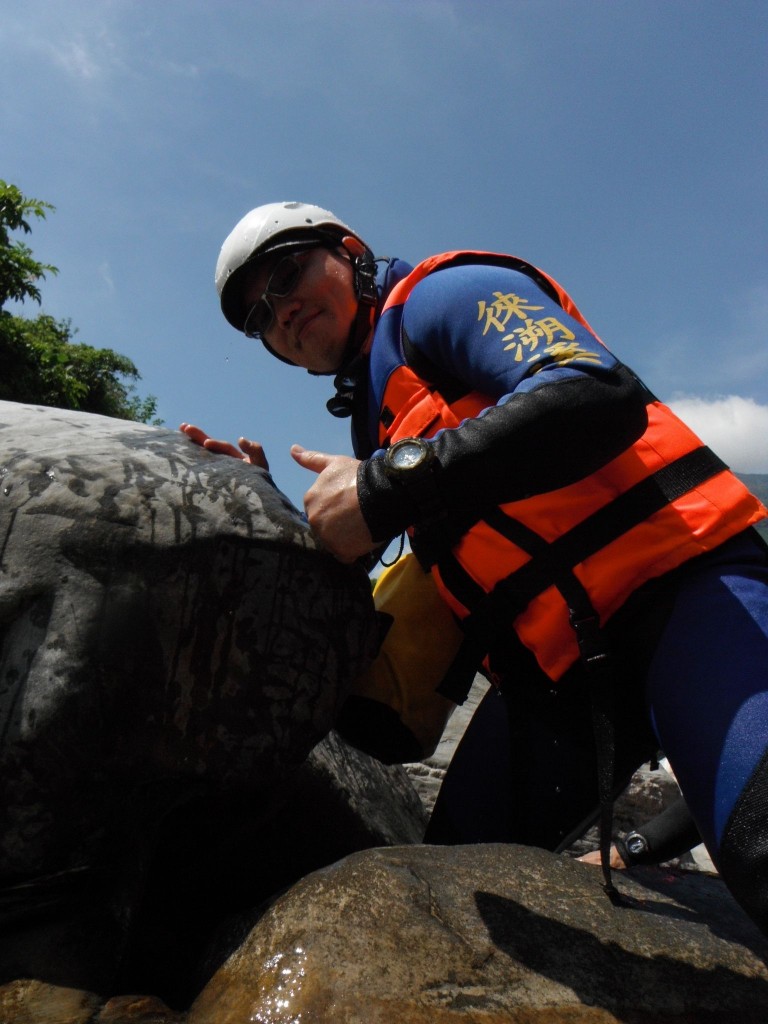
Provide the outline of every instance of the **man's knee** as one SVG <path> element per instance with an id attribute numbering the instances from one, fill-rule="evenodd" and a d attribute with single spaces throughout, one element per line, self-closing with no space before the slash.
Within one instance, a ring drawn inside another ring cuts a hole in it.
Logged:
<path id="1" fill-rule="evenodd" d="M 764 933 L 768 936 L 768 753 L 767 751 L 742 793 L 726 825 L 720 844 L 719 864 L 721 875 L 736 899 Z"/>

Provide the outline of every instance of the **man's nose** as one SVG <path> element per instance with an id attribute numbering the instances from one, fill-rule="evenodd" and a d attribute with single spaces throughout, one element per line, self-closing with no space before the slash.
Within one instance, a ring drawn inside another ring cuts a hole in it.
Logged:
<path id="1" fill-rule="evenodd" d="M 301 301 L 292 294 L 284 297 L 274 296 L 270 296 L 270 300 L 273 306 L 276 323 L 283 329 L 289 328 L 292 321 L 301 308 Z"/>

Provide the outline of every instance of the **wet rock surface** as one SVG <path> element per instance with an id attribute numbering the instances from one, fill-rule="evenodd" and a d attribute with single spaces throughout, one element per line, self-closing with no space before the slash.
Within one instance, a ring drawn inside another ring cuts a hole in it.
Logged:
<path id="1" fill-rule="evenodd" d="M 103 1000 L 91 992 L 22 979 L 0 987 L 0 1023 L 5 1024 L 287 1024 L 499 1024 L 505 1022 L 569 1024 L 764 1024 L 768 995 L 768 942 L 737 906 L 719 880 L 702 874 L 643 868 L 621 876 L 618 883 L 627 905 L 615 907 L 603 893 L 599 872 L 568 857 L 529 848 L 489 845 L 446 848 L 419 846 L 381 848 L 358 852 L 304 878 L 266 908 L 239 917 L 240 939 L 188 1009 L 173 1009 L 155 995 L 119 995 Z"/>
<path id="2" fill-rule="evenodd" d="M 188 1024 L 237 1024 L 250 1020 L 284 1024 L 304 1020 L 352 1024 L 424 1024 L 526 1022 L 703 1022 L 739 1020 L 743 1024 L 764 1024 L 768 997 L 768 945 L 715 878 L 645 868 L 619 880 L 629 905 L 615 908 L 603 893 L 598 872 L 571 859 L 528 848 L 492 845 L 446 848 L 425 847 L 366 851 L 305 879 L 284 896 L 257 923 L 248 937 L 211 981 L 187 1014 Z"/>
<path id="3" fill-rule="evenodd" d="M 135 917 L 133 933 L 117 983 L 125 989 L 155 993 L 177 1008 L 187 1006 L 244 936 L 243 908 L 261 908 L 312 871 L 330 865 L 351 853 L 373 847 L 420 843 L 426 824 L 426 815 L 401 766 L 385 766 L 352 748 L 332 732 L 310 753 L 306 762 L 257 798 L 249 801 L 200 801 L 167 820 Z"/>

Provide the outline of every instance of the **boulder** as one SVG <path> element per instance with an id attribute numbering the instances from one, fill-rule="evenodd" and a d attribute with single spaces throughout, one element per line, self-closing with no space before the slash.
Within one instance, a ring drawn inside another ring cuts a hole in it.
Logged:
<path id="1" fill-rule="evenodd" d="M 575 1024 L 666 1024 L 690 1022 L 764 1024 L 768 995 L 768 943 L 735 903 L 719 879 L 644 867 L 617 880 L 627 905 L 614 906 L 602 890 L 600 871 L 569 858 L 530 848 L 489 844 L 448 848 L 424 847 L 363 851 L 306 878 L 272 906 L 193 1003 L 186 1024 L 236 1024 L 248 1020 L 284 1024 L 300 1021 L 364 1024 L 501 1024 L 509 1021 Z"/>
<path id="2" fill-rule="evenodd" d="M 555 1024 L 717 1024 L 764 1024 L 768 993 L 768 943 L 736 904 L 718 878 L 651 868 L 636 869 L 618 880 L 625 904 L 615 907 L 603 893 L 599 871 L 569 858 L 530 848 L 489 844 L 452 848 L 416 847 L 367 850 L 306 877 L 267 909 L 254 912 L 239 944 L 188 1010 L 171 1009 L 155 995 L 116 995 L 103 1001 L 91 992 L 22 980 L 0 987 L 0 1022 L 10 1024 L 239 1024 L 245 1021 L 328 1024 L 505 1024 L 509 1021 Z"/>
<path id="3" fill-rule="evenodd" d="M 261 469 L 198 448 L 180 433 L 103 417 L 0 402 L 0 917 L 22 922 L 10 943 L 0 943 L 0 981 L 40 945 L 36 920 L 43 916 L 85 915 L 77 937 L 94 935 L 93 916 L 109 915 L 115 935 L 95 941 L 106 965 L 115 958 L 161 824 L 175 810 L 199 799 L 245 799 L 278 784 L 329 731 L 350 683 L 368 663 L 376 648 L 377 634 L 368 578 L 362 567 L 344 567 L 320 548 L 303 518 Z M 74 983 L 63 963 L 49 983 Z"/>

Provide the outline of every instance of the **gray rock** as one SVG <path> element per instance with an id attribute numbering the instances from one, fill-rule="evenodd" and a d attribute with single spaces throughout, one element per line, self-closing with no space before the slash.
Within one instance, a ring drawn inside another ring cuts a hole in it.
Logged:
<path id="1" fill-rule="evenodd" d="M 403 766 L 399 765 L 386 766 L 349 745 L 336 732 L 331 732 L 313 751 L 301 770 L 297 792 L 308 805 L 312 786 L 302 781 L 305 775 L 311 775 L 326 794 L 324 802 L 327 806 L 331 801 L 357 822 L 356 829 L 344 828 L 340 820 L 334 829 L 340 837 L 357 830 L 365 840 L 358 848 L 421 843 L 427 823 L 427 814 Z M 344 853 L 331 859 L 336 860 L 352 850 L 348 848 Z M 327 824 L 330 816 L 324 811 L 323 819 Z"/>
<path id="2" fill-rule="evenodd" d="M 248 1020 L 285 1024 L 297 1021 L 340 1024 L 460 1024 L 495 1024 L 515 1020 L 589 1024 L 690 1022 L 764 1024 L 768 1002 L 768 945 L 717 879 L 645 868 L 617 880 L 630 905 L 614 907 L 602 891 L 600 871 L 571 859 L 528 848 L 490 845 L 447 848 L 423 847 L 366 851 L 306 878 L 271 908 L 196 1000 L 187 1017 L 188 1024 L 233 1024 Z"/>
<path id="3" fill-rule="evenodd" d="M 0 986 L 0 1024 L 183 1024 L 184 1016 L 172 1011 L 161 1001 L 151 996 L 119 996 L 104 1002 L 93 993 L 31 980 L 24 980 Z"/>
<path id="4" fill-rule="evenodd" d="M 130 891 L 140 885 L 141 868 L 151 856 L 157 828 L 172 810 L 204 795 L 263 793 L 303 760 L 330 728 L 351 681 L 369 661 L 377 636 L 368 579 L 362 567 L 344 567 L 320 548 L 299 513 L 275 487 L 269 475 L 238 460 L 204 451 L 179 433 L 97 416 L 0 402 L 0 881 L 0 913 L 5 919 L 81 901 L 82 890 L 102 906 L 118 875 Z M 128 892 L 119 898 L 121 916 L 133 900 Z"/>

